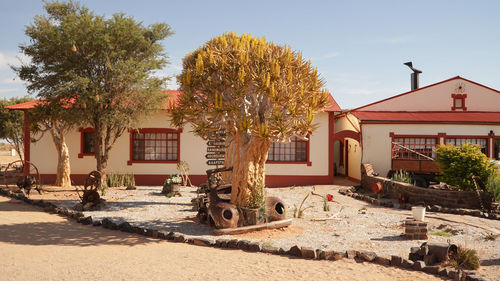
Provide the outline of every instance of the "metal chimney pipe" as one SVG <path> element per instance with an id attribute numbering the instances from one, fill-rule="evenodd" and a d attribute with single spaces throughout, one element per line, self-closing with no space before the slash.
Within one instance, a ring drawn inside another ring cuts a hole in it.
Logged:
<path id="1" fill-rule="evenodd" d="M 422 71 L 414 68 L 411 61 L 409 62 L 404 63 L 404 65 L 406 65 L 414 72 L 412 73 L 411 74 L 411 89 L 412 91 L 418 89 L 419 87 L 419 74 L 423 72 Z"/>

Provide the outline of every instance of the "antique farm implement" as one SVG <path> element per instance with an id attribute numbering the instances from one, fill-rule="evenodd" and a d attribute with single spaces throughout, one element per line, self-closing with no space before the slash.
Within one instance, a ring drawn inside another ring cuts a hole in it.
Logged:
<path id="1" fill-rule="evenodd" d="M 25 162 L 21 160 L 17 160 L 8 164 L 5 169 L 3 175 L 5 188 L 6 187 L 10 189 L 16 187 L 24 193 L 25 191 L 28 196 L 30 193 L 31 189 L 37 190 L 39 194 L 41 194 L 40 179 L 40 175 L 37 167 L 33 163 L 29 163 L 29 173 L 25 175 Z"/>
<path id="2" fill-rule="evenodd" d="M 77 188 L 77 192 L 82 202 L 81 203 L 84 207 L 89 204 L 90 205 L 95 205 L 99 203 L 100 203 L 100 196 L 98 192 L 98 190 L 101 185 L 101 173 L 97 171 L 91 171 L 87 176 L 85 180 L 84 185 L 83 193 L 81 196 Z"/>
<path id="3" fill-rule="evenodd" d="M 214 234 L 234 234 L 268 228 L 278 228 L 285 227 L 291 224 L 291 219 L 286 219 L 286 210 L 283 201 L 276 197 L 266 197 L 265 204 L 261 209 L 252 209 L 240 208 L 230 203 L 231 184 L 225 183 L 222 174 L 224 172 L 231 172 L 233 167 L 223 167 L 214 169 L 207 170 L 208 181 L 198 189 L 199 196 L 192 200 L 195 210 L 199 210 L 197 216 L 202 223 L 206 223 L 215 229 Z"/>

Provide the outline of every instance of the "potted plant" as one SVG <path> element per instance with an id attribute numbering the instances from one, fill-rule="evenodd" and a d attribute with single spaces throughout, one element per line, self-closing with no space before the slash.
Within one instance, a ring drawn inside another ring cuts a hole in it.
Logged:
<path id="1" fill-rule="evenodd" d="M 165 180 L 162 191 L 163 194 L 169 194 L 180 195 L 180 184 L 182 180 L 182 178 L 178 175 L 176 174 L 172 174 L 174 175 L 171 175 Z"/>
<path id="2" fill-rule="evenodd" d="M 264 191 L 264 187 L 256 188 L 257 192 L 251 196 L 246 207 L 241 207 L 240 209 L 243 216 L 243 225 L 255 225 L 263 223 L 266 221 L 266 213 L 265 204 Z"/>

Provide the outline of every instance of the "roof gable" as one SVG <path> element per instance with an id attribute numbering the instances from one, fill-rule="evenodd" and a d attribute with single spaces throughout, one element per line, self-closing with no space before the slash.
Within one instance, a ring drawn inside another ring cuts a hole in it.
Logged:
<path id="1" fill-rule="evenodd" d="M 354 111 L 377 111 L 400 112 L 440 112 L 453 111 L 453 95 L 465 95 L 465 103 L 466 111 L 500 112 L 500 93 L 499 91 L 458 76 L 450 79 L 395 96 L 373 103 L 351 110 Z"/>

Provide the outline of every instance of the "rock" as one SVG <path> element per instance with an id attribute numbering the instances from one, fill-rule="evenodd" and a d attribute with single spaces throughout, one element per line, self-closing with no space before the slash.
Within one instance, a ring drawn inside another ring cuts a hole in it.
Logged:
<path id="1" fill-rule="evenodd" d="M 390 259 L 388 258 L 377 256 L 374 261 L 377 264 L 386 266 L 390 265 Z"/>
<path id="2" fill-rule="evenodd" d="M 408 269 L 412 269 L 414 264 L 414 262 L 406 259 L 403 259 L 402 262 L 402 267 Z"/>
<path id="3" fill-rule="evenodd" d="M 232 239 L 227 242 L 227 247 L 233 249 L 239 248 L 238 247 L 238 240 L 236 239 Z"/>
<path id="4" fill-rule="evenodd" d="M 420 261 L 415 261 L 413 267 L 413 269 L 418 270 L 423 270 L 421 269 L 425 268 L 425 264 L 424 261 L 418 260 Z"/>
<path id="5" fill-rule="evenodd" d="M 364 251 L 359 251 L 356 256 L 362 260 L 364 261 L 371 262 L 376 258 L 376 254 L 374 252 Z"/>
<path id="6" fill-rule="evenodd" d="M 310 259 L 316 259 L 316 252 L 313 248 L 307 247 L 301 247 L 301 255 L 303 258 Z"/>
<path id="7" fill-rule="evenodd" d="M 354 250 L 347 250 L 346 253 L 346 257 L 350 259 L 354 259 L 357 255 L 358 252 Z"/>
<path id="8" fill-rule="evenodd" d="M 95 226 L 101 226 L 102 224 L 102 222 L 100 221 L 93 221 L 92 225 Z"/>
<path id="9" fill-rule="evenodd" d="M 89 210 L 93 208 L 95 204 L 93 202 L 89 202 L 84 205 L 83 206 L 83 210 Z"/>
<path id="10" fill-rule="evenodd" d="M 44 211 L 47 212 L 52 212 L 54 211 L 54 207 L 51 205 L 47 205 L 44 207 Z"/>
<path id="11" fill-rule="evenodd" d="M 108 218 L 104 218 L 101 222 L 103 227 L 105 228 L 109 228 L 109 229 L 111 228 L 111 224 L 113 224 L 113 222 Z"/>
<path id="12" fill-rule="evenodd" d="M 131 227 L 130 223 L 126 222 L 123 222 L 118 225 L 119 230 L 125 232 L 132 232 L 132 225 Z"/>
<path id="13" fill-rule="evenodd" d="M 410 253 L 409 256 L 409 260 L 414 261 L 420 260 L 421 259 L 419 254 L 417 253 Z"/>
<path id="14" fill-rule="evenodd" d="M 229 239 L 217 239 L 215 243 L 215 246 L 221 248 L 226 248 L 227 246 L 227 242 L 228 244 Z"/>
<path id="15" fill-rule="evenodd" d="M 280 255 L 288 255 L 290 251 L 291 250 L 286 250 L 282 248 L 279 248 L 278 253 Z"/>
<path id="16" fill-rule="evenodd" d="M 261 247 L 260 244 L 256 243 L 249 243 L 248 246 L 247 250 L 251 252 L 259 252 L 261 251 Z"/>
<path id="17" fill-rule="evenodd" d="M 174 240 L 174 238 L 175 232 L 170 232 L 166 235 L 166 239 L 170 241 Z"/>
<path id="18" fill-rule="evenodd" d="M 243 250 L 247 250 L 248 248 L 248 244 L 251 242 L 247 240 L 239 240 L 237 244 L 237 248 Z"/>
<path id="19" fill-rule="evenodd" d="M 91 216 L 87 216 L 87 217 L 80 218 L 80 221 L 79 222 L 85 225 L 89 225 L 93 223 L 92 218 Z"/>
<path id="20" fill-rule="evenodd" d="M 263 245 L 261 251 L 265 253 L 274 254 L 279 254 L 279 248 L 277 247 L 266 245 L 264 247 Z"/>
<path id="21" fill-rule="evenodd" d="M 441 268 L 438 273 L 441 276 L 449 277 L 448 276 L 450 269 L 448 268 Z"/>
<path id="22" fill-rule="evenodd" d="M 302 255 L 301 248 L 300 250 L 299 246 L 295 245 L 296 246 L 291 247 L 289 251 L 288 251 L 290 255 L 298 257 L 301 257 Z"/>
<path id="23" fill-rule="evenodd" d="M 158 238 L 161 239 L 166 239 L 166 237 L 168 233 L 164 231 L 158 231 Z"/>
<path id="24" fill-rule="evenodd" d="M 437 275 L 441 269 L 441 267 L 439 266 L 425 266 L 423 269 L 424 272 L 432 274 Z"/>
<path id="25" fill-rule="evenodd" d="M 138 189 L 134 186 L 130 186 L 132 185 L 128 186 L 127 186 L 126 190 L 135 190 Z"/>
<path id="26" fill-rule="evenodd" d="M 212 242 L 210 240 L 202 238 L 193 238 L 193 243 L 194 245 L 203 246 L 211 246 L 212 244 Z"/>
<path id="27" fill-rule="evenodd" d="M 439 205 L 434 205 L 431 207 L 431 211 L 436 212 L 441 212 L 442 207 Z"/>
<path id="28" fill-rule="evenodd" d="M 185 237 L 181 234 L 179 233 L 175 233 L 173 237 L 173 241 L 175 242 L 184 243 L 186 241 Z"/>

